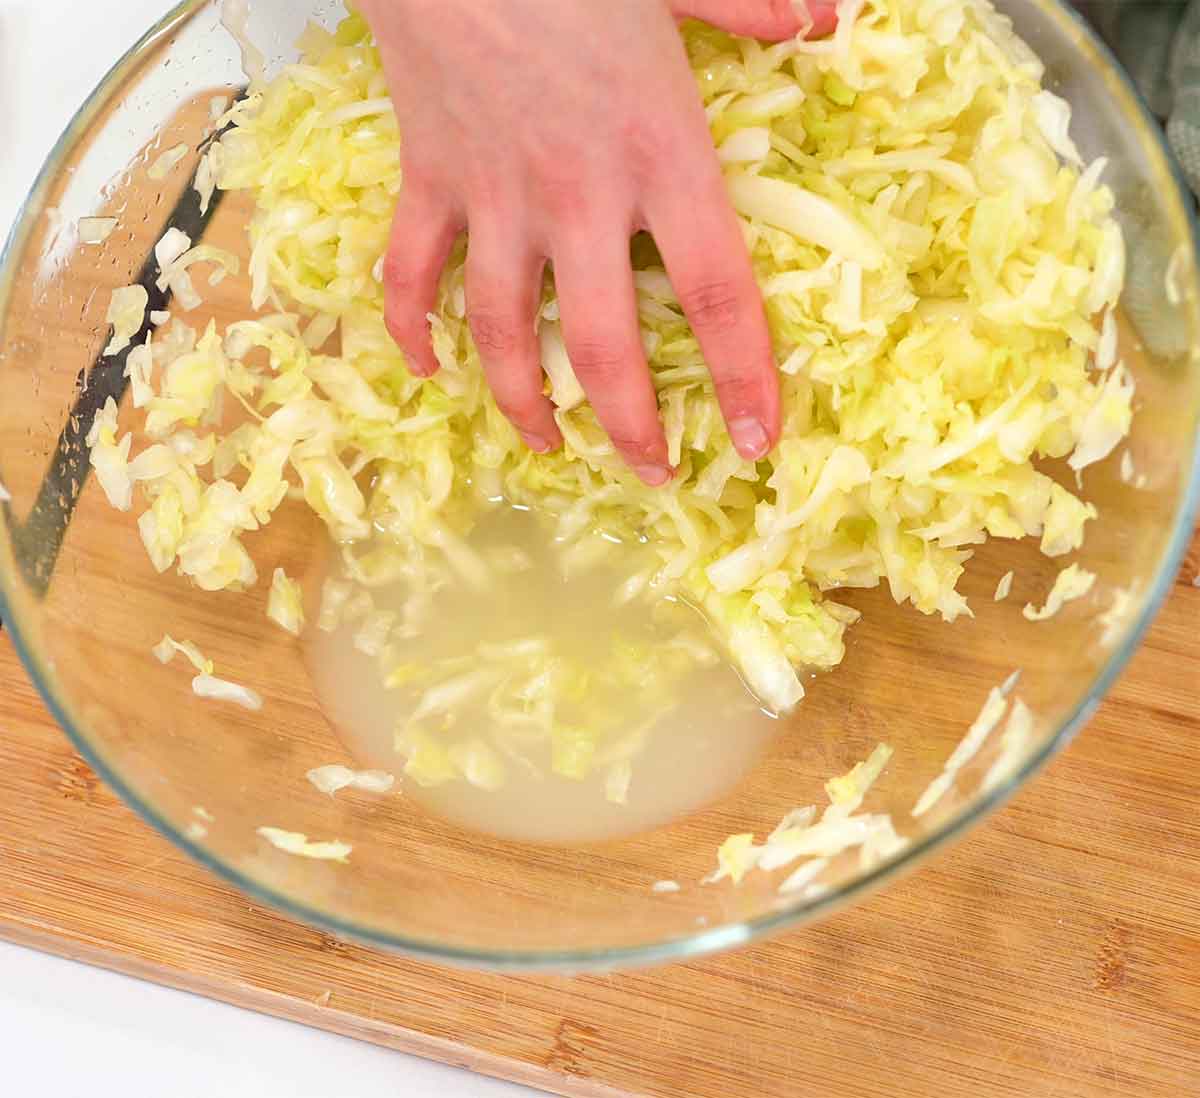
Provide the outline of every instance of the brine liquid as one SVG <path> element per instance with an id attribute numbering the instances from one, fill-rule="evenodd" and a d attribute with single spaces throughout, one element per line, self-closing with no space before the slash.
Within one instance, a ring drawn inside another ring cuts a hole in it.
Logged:
<path id="1" fill-rule="evenodd" d="M 762 756 L 780 724 L 764 712 L 726 662 L 693 668 L 669 688 L 671 708 L 655 721 L 635 758 L 625 804 L 607 800 L 605 767 L 579 781 L 506 759 L 507 777 L 501 789 L 484 791 L 461 779 L 424 789 L 403 775 L 405 756 L 393 745 L 396 729 L 412 711 L 413 700 L 385 687 L 378 660 L 361 654 L 353 644 L 357 626 L 345 625 L 330 634 L 311 627 L 306 635 L 306 656 L 318 702 L 353 756 L 361 766 L 388 770 L 398 776 L 402 792 L 432 812 L 467 827 L 507 838 L 544 842 L 579 842 L 622 836 L 647 830 L 706 805 L 732 789 Z M 473 653 L 481 642 L 505 643 L 535 636 L 548 639 L 562 655 L 585 664 L 606 660 L 616 634 L 637 644 L 663 637 L 661 618 L 645 601 L 615 607 L 615 592 L 640 563 L 636 547 L 608 546 L 600 563 L 563 576 L 563 564 L 534 517 L 505 509 L 486 518 L 470 544 L 480 550 L 517 548 L 529 558 L 530 569 L 503 576 L 483 594 L 453 586 L 437 595 L 436 612 L 417 640 L 403 642 L 405 660 L 415 664 Z M 595 690 L 584 700 L 634 727 L 655 714 L 627 711 L 630 699 Z M 488 736 L 490 719 L 484 701 L 475 701 L 455 716 L 455 727 Z M 671 628 L 711 644 L 705 624 L 694 610 L 676 604 Z M 408 593 L 401 586 L 372 590 L 376 608 L 401 610 Z"/>

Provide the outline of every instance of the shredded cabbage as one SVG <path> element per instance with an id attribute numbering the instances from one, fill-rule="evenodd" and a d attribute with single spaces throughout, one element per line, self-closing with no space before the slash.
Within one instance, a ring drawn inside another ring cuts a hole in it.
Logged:
<path id="1" fill-rule="evenodd" d="M 337 840 L 329 841 L 310 841 L 305 834 L 272 827 L 259 827 L 255 831 L 273 846 L 286 853 L 318 860 L 330 860 L 345 863 L 353 849 L 351 845 Z"/>
<path id="2" fill-rule="evenodd" d="M 1122 482 L 1139 490 L 1144 489 L 1149 481 L 1146 474 L 1137 472 L 1132 452 L 1127 449 L 1122 454 L 1119 466 L 1119 475 Z"/>
<path id="3" fill-rule="evenodd" d="M 195 805 L 192 810 L 197 819 L 190 821 L 185 830 L 185 836 L 195 842 L 207 837 L 209 830 L 208 824 L 215 822 L 215 818 L 203 806 Z"/>
<path id="4" fill-rule="evenodd" d="M 318 628 L 325 632 L 332 632 L 337 629 L 342 619 L 342 614 L 355 590 L 350 582 L 329 577 L 323 583 L 321 604 L 318 622 Z"/>
<path id="5" fill-rule="evenodd" d="M 718 869 L 702 881 L 706 884 L 712 884 L 728 878 L 735 884 L 740 883 L 746 873 L 756 866 L 758 849 L 754 845 L 754 833 L 739 833 L 728 837 L 722 844 L 717 852 Z"/>
<path id="6" fill-rule="evenodd" d="M 286 631 L 299 636 L 303 629 L 305 620 L 302 590 L 298 582 L 290 578 L 282 568 L 275 568 L 268 600 L 267 616 Z"/>
<path id="7" fill-rule="evenodd" d="M 175 226 L 170 226 L 156 244 L 154 250 L 155 259 L 159 269 L 160 273 L 165 272 L 177 259 L 191 248 L 192 244 L 190 236 Z"/>
<path id="8" fill-rule="evenodd" d="M 1130 432 L 1132 413 L 1132 400 L 1135 386 L 1132 374 L 1119 362 L 1104 378 L 1079 427 L 1077 446 L 1068 460 L 1070 467 L 1078 471 L 1107 457 Z"/>
<path id="9" fill-rule="evenodd" d="M 732 834 L 718 850 L 718 868 L 701 882 L 709 885 L 729 878 L 736 885 L 753 869 L 771 873 L 802 858 L 810 859 L 783 881 L 777 890 L 782 894 L 797 892 L 816 895 L 806 891 L 831 860 L 849 850 L 858 849 L 865 869 L 896 854 L 908 841 L 897 834 L 889 814 L 856 814 L 865 796 L 892 756 L 892 747 L 880 743 L 866 760 L 855 765 L 850 771 L 825 783 L 829 803 L 818 819 L 815 805 L 790 811 L 761 845 L 755 845 L 753 833 Z"/>
<path id="10" fill-rule="evenodd" d="M 178 144 L 160 154 L 151 165 L 147 172 L 147 177 L 154 181 L 163 181 L 186 156 L 188 152 L 188 146 L 184 144 Z"/>
<path id="11" fill-rule="evenodd" d="M 117 435 L 118 407 L 110 395 L 94 420 L 85 441 L 90 448 L 90 461 L 103 491 L 110 504 L 117 510 L 126 511 L 131 508 L 133 497 L 133 480 L 129 470 L 129 455 L 133 439 L 130 433 L 118 440 Z"/>
<path id="12" fill-rule="evenodd" d="M 192 690 L 198 697 L 231 702 L 251 711 L 261 710 L 263 703 L 261 696 L 249 688 L 215 677 L 210 674 L 201 674 L 192 679 Z"/>
<path id="13" fill-rule="evenodd" d="M 464 243 L 455 246 L 430 323 L 441 371 L 429 381 L 410 376 L 384 325 L 380 265 L 401 180 L 400 138 L 378 55 L 362 17 L 351 14 L 334 33 L 306 33 L 303 59 L 232 106 L 209 170 L 222 189 L 250 189 L 255 201 L 248 272 L 256 318 L 197 335 L 178 321 L 154 335 L 145 432 L 157 443 L 210 428 L 217 438 L 209 476 L 188 453 L 139 480 L 148 507 L 138 524 L 156 569 L 176 568 L 206 590 L 250 586 L 258 574 L 242 539 L 267 523 L 289 492 L 307 502 L 353 562 L 354 592 L 327 587 L 319 626 L 332 629 L 354 609 L 359 647 L 385 659 L 394 638 L 416 637 L 438 591 L 451 582 L 483 587 L 498 574 L 469 538 L 489 499 L 502 497 L 543 517 L 572 567 L 583 568 L 617 543 L 645 543 L 652 556 L 621 597 L 678 597 L 699 608 L 764 706 L 783 713 L 803 698 L 802 675 L 842 661 L 845 629 L 859 616 L 830 597 L 837 589 L 887 584 L 894 599 L 949 620 L 972 613 L 957 583 L 976 546 L 990 538 L 1038 537 L 1048 556 L 1077 550 L 1094 509 L 1036 467 L 1039 460 L 1068 458 L 1077 471 L 1106 456 L 1128 431 L 1134 386 L 1115 355 L 1110 319 L 1124 283 L 1125 249 L 1099 165 L 1077 165 L 1066 105 L 1041 89 L 1042 65 L 986 2 L 869 0 L 845 6 L 833 39 L 763 51 L 699 23 L 684 27 L 685 42 L 765 300 L 783 380 L 784 439 L 762 463 L 743 463 L 730 446 L 701 353 L 653 245 L 635 241 L 636 288 L 646 347 L 678 476 L 663 490 L 647 490 L 621 463 L 580 389 L 562 340 L 556 291 L 547 277 L 537 320 L 544 367 L 566 443 L 560 453 L 531 454 L 497 408 L 484 379 L 465 314 Z M 399 738 L 417 781 L 495 780 L 508 754 L 494 743 L 497 759 L 425 725 L 450 713 L 432 699 Z M 606 736 L 557 720 L 542 739 L 557 773 L 574 777 L 599 766 Z M 515 725 L 545 711 L 545 695 L 518 696 L 522 676 L 425 683 L 424 690 L 475 690 Z M 112 500 L 129 507 L 128 439 L 115 443 L 115 429 L 98 432 L 92 455 Z M 404 580 L 410 603 L 393 619 L 360 603 L 373 585 Z M 162 269 L 183 310 L 190 285 L 178 239 Z M 230 26 L 244 38 L 244 4 L 229 5 Z M 872 852 L 893 842 L 877 827 Z M 236 427 L 225 427 L 227 408 L 240 408 Z"/>
<path id="14" fill-rule="evenodd" d="M 318 790 L 331 796 L 343 788 L 352 788 L 371 793 L 385 793 L 391 790 L 395 782 L 394 776 L 386 772 L 377 770 L 356 771 L 344 766 L 335 764 L 312 769 L 307 772 L 306 777 Z"/>
<path id="15" fill-rule="evenodd" d="M 1078 549 L 1082 545 L 1084 523 L 1096 517 L 1097 511 L 1093 505 L 1083 503 L 1060 485 L 1056 483 L 1051 485 L 1049 501 L 1046 509 L 1040 549 L 1048 557 L 1061 556 Z"/>
<path id="16" fill-rule="evenodd" d="M 799 892 L 804 893 L 827 868 L 831 860 L 827 858 L 816 858 L 804 863 L 786 877 L 777 890 L 782 895 L 787 895 Z"/>
<path id="17" fill-rule="evenodd" d="M 1000 738 L 1001 748 L 998 756 L 985 775 L 982 784 L 983 791 L 990 791 L 1016 773 L 1027 754 L 1033 736 L 1033 716 L 1031 710 L 1020 698 L 1016 698 Z"/>
<path id="18" fill-rule="evenodd" d="M 1030 621 L 1043 621 L 1055 616 L 1066 603 L 1083 598 L 1092 588 L 1097 576 L 1076 564 L 1072 564 L 1058 574 L 1043 607 L 1039 609 L 1031 603 L 1023 607 L 1023 616 Z"/>
<path id="19" fill-rule="evenodd" d="M 278 371 L 304 373 L 334 404 L 336 447 L 391 473 L 367 499 L 344 480 L 309 502 L 341 532 L 362 531 L 358 516 L 395 510 L 413 518 L 415 555 L 436 546 L 450 516 L 461 535 L 471 523 L 467 478 L 482 467 L 514 502 L 560 513 L 570 502 L 576 539 L 594 529 L 651 530 L 663 582 L 703 606 L 753 688 L 773 710 L 793 707 L 803 693 L 796 669 L 837 665 L 847 619 L 822 592 L 887 580 L 895 597 L 951 619 L 970 610 L 955 588 L 971 547 L 988 536 L 1042 535 L 1049 553 L 1077 546 L 1090 510 L 1031 467 L 1032 459 L 1072 454 L 1085 464 L 1128 424 L 1113 405 L 1124 396 L 1088 375 L 1098 341 L 1091 314 L 1116 302 L 1124 258 L 1107 191 L 1064 164 L 1065 105 L 1039 88 L 1040 70 L 990 8 L 928 2 L 908 5 L 867 4 L 835 48 L 763 55 L 752 72 L 733 38 L 696 25 L 685 31 L 719 145 L 736 139 L 725 161 L 732 198 L 744 216 L 782 363 L 804 362 L 785 375 L 786 441 L 757 469 L 733 462 L 698 349 L 654 254 L 638 261 L 639 302 L 679 477 L 664 493 L 643 492 L 615 458 L 569 368 L 549 283 L 539 319 L 544 361 L 568 446 L 560 455 L 526 454 L 484 388 L 462 308 L 462 251 L 455 254 L 432 325 L 443 373 L 426 384 L 405 377 L 380 321 L 381 289 L 374 277 L 399 176 L 395 119 L 378 101 L 382 76 L 364 23 L 351 17 L 308 63 L 322 78 L 287 71 L 234 110 L 219 183 L 257 191 L 251 265 L 257 303 L 275 299 L 340 319 L 342 384 L 320 368 L 282 323 L 277 329 Z M 426 473 L 435 453 L 451 484 L 433 495 Z M 346 525 L 332 514 L 328 491 L 344 497 Z M 408 431 L 381 433 L 370 424 L 389 418 Z M 374 392 L 351 395 L 349 369 Z"/>
<path id="20" fill-rule="evenodd" d="M 263 705 L 262 697 L 248 688 L 214 676 L 214 665 L 193 642 L 185 641 L 176 641 L 169 635 L 164 635 L 163 639 L 151 650 L 160 663 L 169 664 L 178 653 L 184 655 L 198 673 L 192 680 L 192 692 L 199 697 L 231 702 L 252 711 L 259 711 Z"/>
<path id="21" fill-rule="evenodd" d="M 468 783 L 484 790 L 493 791 L 502 787 L 506 780 L 506 769 L 503 761 L 492 746 L 480 737 L 474 738 L 454 744 L 447 749 L 447 757 Z"/>
<path id="22" fill-rule="evenodd" d="M 219 142 L 214 142 L 202 156 L 197 166 L 194 181 L 194 187 L 200 198 L 200 213 L 207 213 L 217 186 L 217 181 L 221 172 L 223 149 Z"/>
<path id="23" fill-rule="evenodd" d="M 262 52 L 249 38 L 248 29 L 249 13 L 248 0 L 222 0 L 220 12 L 220 23 L 236 42 L 240 52 L 243 72 L 252 83 L 262 79 L 265 69 L 265 58 Z"/>
<path id="24" fill-rule="evenodd" d="M 1105 311 L 1101 327 L 1100 337 L 1095 354 L 1094 365 L 1098 370 L 1106 371 L 1116 364 L 1118 353 L 1118 339 L 1119 335 L 1115 312 L 1111 308 Z"/>
<path id="25" fill-rule="evenodd" d="M 149 300 L 148 292 L 143 286 L 134 284 L 114 290 L 106 314 L 106 322 L 112 325 L 112 337 L 103 352 L 105 356 L 115 355 L 130 345 L 133 337 L 141 328 L 144 322 Z"/>
<path id="26" fill-rule="evenodd" d="M 152 377 L 154 369 L 154 360 L 149 337 L 146 343 L 131 347 L 127 355 L 124 376 L 130 380 L 131 386 L 132 401 L 135 408 L 142 408 L 152 400 L 155 394 Z"/>
<path id="27" fill-rule="evenodd" d="M 209 277 L 209 286 L 215 286 L 229 274 L 237 274 L 241 264 L 236 256 L 226 250 L 209 245 L 200 244 L 170 258 L 165 264 L 159 259 L 161 273 L 156 283 L 160 290 L 179 286 L 189 267 L 198 262 L 207 262 L 215 265 L 216 269 Z M 182 239 L 187 240 L 186 234 L 181 233 Z"/>
<path id="28" fill-rule="evenodd" d="M 944 765 L 941 772 L 922 793 L 912 810 L 912 817 L 921 817 L 933 807 L 951 789 L 960 770 L 974 758 L 1005 714 L 1008 707 L 1008 694 L 1016 680 L 1010 677 L 1002 686 L 993 688 L 989 693 L 979 714 Z"/>
<path id="29" fill-rule="evenodd" d="M 1077 149 L 1069 134 L 1071 108 L 1067 102 L 1047 90 L 1042 90 L 1035 94 L 1032 101 L 1035 123 L 1046 142 L 1062 159 L 1078 167 L 1083 167 L 1083 162 Z"/>
<path id="30" fill-rule="evenodd" d="M 1100 643 L 1104 648 L 1112 648 L 1125 632 L 1138 606 L 1139 589 L 1136 583 L 1126 587 L 1118 587 L 1113 590 L 1111 604 L 1097 619 L 1101 629 Z"/>
<path id="31" fill-rule="evenodd" d="M 632 776 L 632 763 L 630 759 L 624 758 L 614 762 L 607 772 L 605 786 L 605 797 L 611 803 L 622 805 L 628 802 L 628 791 Z"/>
<path id="32" fill-rule="evenodd" d="M 606 652 L 591 655 L 586 662 L 568 655 L 546 637 L 528 637 L 511 643 L 479 643 L 471 653 L 415 664 L 399 661 L 390 648 L 379 652 L 385 685 L 397 692 L 402 719 L 395 735 L 395 747 L 406 759 L 405 773 L 426 788 L 461 779 L 486 790 L 506 784 L 509 761 L 540 775 L 545 770 L 577 782 L 599 769 L 603 774 L 605 798 L 615 804 L 626 804 L 634 759 L 640 753 L 651 728 L 676 704 L 684 676 L 704 659 L 686 633 L 670 635 L 660 631 L 651 642 L 634 641 L 617 634 Z M 605 705 L 595 705 L 596 696 L 606 698 Z"/>
<path id="33" fill-rule="evenodd" d="M 839 814 L 848 816 L 859 808 L 867 792 L 874 783 L 892 756 L 893 750 L 888 744 L 879 744 L 865 762 L 858 763 L 846 774 L 829 780 L 825 787 L 827 795 Z"/>
<path id="34" fill-rule="evenodd" d="M 194 643 L 187 641 L 176 641 L 167 634 L 162 639 L 152 650 L 153 654 L 160 663 L 167 664 L 171 662 L 176 654 L 183 654 L 199 674 L 212 675 L 214 668 L 214 663 L 206 657 Z"/>
<path id="35" fill-rule="evenodd" d="M 104 243 L 119 224 L 118 219 L 111 217 L 86 217 L 79 219 L 77 226 L 80 243 L 87 245 L 94 245 Z"/>

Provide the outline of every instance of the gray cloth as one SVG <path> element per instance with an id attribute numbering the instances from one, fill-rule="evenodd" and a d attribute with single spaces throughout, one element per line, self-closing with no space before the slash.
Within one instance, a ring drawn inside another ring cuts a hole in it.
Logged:
<path id="1" fill-rule="evenodd" d="M 1192 0 L 1175 34 L 1169 72 L 1174 96 L 1167 124 L 1168 138 L 1194 192 L 1200 195 L 1200 0 Z"/>
<path id="2" fill-rule="evenodd" d="M 1129 73 L 1152 112 L 1165 123 L 1168 140 L 1193 191 L 1200 196 L 1200 0 L 1081 0 L 1076 7 L 1091 20 Z"/>

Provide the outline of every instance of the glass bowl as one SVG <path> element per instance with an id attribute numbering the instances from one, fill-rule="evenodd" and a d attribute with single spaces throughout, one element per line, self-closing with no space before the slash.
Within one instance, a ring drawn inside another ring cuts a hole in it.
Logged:
<path id="1" fill-rule="evenodd" d="M 211 123 L 209 101 L 242 85 L 239 52 L 212 2 L 180 4 L 119 61 L 66 130 L 30 194 L 3 256 L 0 287 L 0 480 L 12 497 L 0 507 L 0 612 L 30 674 L 79 751 L 137 812 L 197 860 L 250 894 L 294 916 L 353 938 L 442 961 L 512 969 L 613 967 L 678 958 L 729 947 L 808 921 L 858 897 L 982 820 L 1078 732 L 1129 658 L 1167 590 L 1192 528 L 1197 494 L 1200 315 L 1191 206 L 1154 124 L 1105 50 L 1070 10 L 1050 0 L 1001 5 L 1047 64 L 1047 85 L 1073 103 L 1075 139 L 1087 159 L 1104 153 L 1132 256 L 1124 310 L 1139 398 L 1129 449 L 1139 479 L 1124 484 L 1114 459 L 1087 471 L 1087 495 L 1100 510 L 1079 560 L 1100 577 L 1090 597 L 1036 627 L 1021 619 L 1021 604 L 1042 597 L 1057 569 L 1030 545 L 992 542 L 979 551 L 962 583 L 977 616 L 950 626 L 894 604 L 884 589 L 850 594 L 865 619 L 848 634 L 848 656 L 838 671 L 815 680 L 797 716 L 732 792 L 670 824 L 628 838 L 580 844 L 534 844 L 485 836 L 433 817 L 407 796 L 322 795 L 303 778 L 309 768 L 350 760 L 318 706 L 298 643 L 265 620 L 265 582 L 245 595 L 211 595 L 152 571 L 132 520 L 111 510 L 87 472 L 84 438 L 97 409 L 120 388 L 120 366 L 100 359 L 109 291 L 142 277 L 154 244 L 170 223 L 245 255 L 246 199 L 231 193 L 204 217 L 187 182 Z M 896 750 L 866 807 L 892 813 L 908 843 L 877 865 L 841 858 L 813 891 L 781 897 L 777 877 L 753 873 L 738 887 L 701 885 L 720 843 L 733 832 L 768 833 L 792 807 L 823 801 L 823 782 L 863 759 L 880 740 Z M 1017 668 L 1036 727 L 1006 779 L 985 789 L 982 779 L 996 760 L 996 735 L 932 812 L 914 820 L 911 808 L 978 712 L 987 692 Z M 165 631 L 194 640 L 230 678 L 258 690 L 267 704 L 256 714 L 191 696 L 177 667 L 162 667 L 148 655 Z M 331 23 L 340 9 L 333 3 L 258 0 L 249 31 L 274 65 L 286 61 L 306 19 Z M 263 577 L 279 564 L 302 573 L 315 532 L 310 518 L 286 508 L 253 548 Z M 346 841 L 355 849 L 347 865 L 283 854 L 256 834 L 264 824 Z M 79 244 L 77 220 L 98 213 L 119 217 L 119 229 L 100 247 Z M 146 173 L 161 152 L 183 143 L 188 160 L 161 185 Z M 1123 591 L 1128 610 L 1102 643 L 1098 615 Z M 205 307 L 224 322 L 238 318 L 234 284 Z M 995 583 L 1009 569 L 1019 577 L 1011 600 L 993 602 Z M 681 883 L 678 893 L 653 890 L 666 877 Z"/>

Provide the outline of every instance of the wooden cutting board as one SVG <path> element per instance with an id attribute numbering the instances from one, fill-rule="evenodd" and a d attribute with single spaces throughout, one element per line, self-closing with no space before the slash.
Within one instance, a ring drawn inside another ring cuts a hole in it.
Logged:
<path id="1" fill-rule="evenodd" d="M 569 1095 L 651 1095 L 675 1098 L 951 1098 L 1200 1095 L 1200 588 L 1200 543 L 1195 542 L 1172 596 L 1137 658 L 1077 743 L 1008 808 L 918 873 L 824 924 L 731 955 L 644 973 L 574 978 L 493 976 L 442 969 L 346 944 L 260 908 L 204 872 L 133 815 L 89 770 L 48 715 L 5 639 L 0 639 L 0 937 L 295 1020 Z"/>

